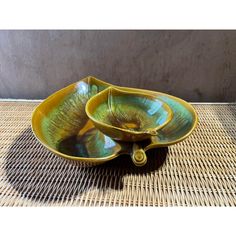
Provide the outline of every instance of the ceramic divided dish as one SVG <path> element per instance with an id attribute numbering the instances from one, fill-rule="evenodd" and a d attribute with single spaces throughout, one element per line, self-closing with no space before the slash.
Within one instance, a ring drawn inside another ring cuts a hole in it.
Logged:
<path id="1" fill-rule="evenodd" d="M 145 153 L 148 149 L 159 147 L 168 146 L 180 142 L 191 134 L 197 124 L 197 114 L 191 105 L 185 101 L 176 97 L 163 93 L 146 90 L 114 86 L 90 76 L 82 80 L 66 87 L 58 91 L 50 96 L 37 106 L 32 115 L 32 130 L 39 141 L 48 149 L 58 155 L 64 158 L 96 164 L 100 164 L 110 160 L 122 154 L 130 154 L 135 165 L 140 166 L 144 165 L 147 160 Z M 85 110 L 87 102 L 93 97 L 111 86 L 123 92 L 141 94 L 151 97 L 163 102 L 172 110 L 172 119 L 159 129 L 157 134 L 143 141 L 137 143 L 117 141 L 101 132 L 88 117 Z"/>

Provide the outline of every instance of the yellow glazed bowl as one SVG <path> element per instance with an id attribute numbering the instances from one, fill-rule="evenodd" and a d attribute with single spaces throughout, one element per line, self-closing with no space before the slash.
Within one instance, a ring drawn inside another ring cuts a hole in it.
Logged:
<path id="1" fill-rule="evenodd" d="M 165 147 L 180 142 L 189 136 L 193 131 L 197 124 L 197 115 L 193 107 L 188 103 L 181 99 L 164 93 L 132 88 L 131 90 L 137 93 L 144 93 L 151 96 L 154 96 L 167 104 L 171 109 L 173 113 L 173 117 L 169 123 L 159 130 L 157 135 L 133 145 L 132 143 L 116 141 L 105 135 L 97 129 L 86 114 L 85 109 L 88 100 L 112 85 L 103 81 L 97 79 L 91 76 L 87 77 L 56 92 L 47 98 L 35 108 L 32 114 L 32 130 L 39 142 L 52 152 L 61 157 L 86 163 L 87 165 L 101 164 L 117 157 L 122 154 L 129 154 L 136 166 L 141 166 L 145 164 L 147 160 L 145 152 L 152 148 Z M 123 90 L 130 91 L 130 88 L 120 87 L 115 87 Z"/>
<path id="2" fill-rule="evenodd" d="M 173 116 L 173 112 L 168 105 L 154 96 L 146 93 L 137 92 L 131 89 L 125 90 L 111 86 L 91 98 L 86 105 L 86 113 L 93 122 L 96 128 L 97 128 L 106 135 L 113 139 L 121 141 L 134 142 L 150 138 L 152 136 L 156 136 L 158 131 L 170 122 Z"/>

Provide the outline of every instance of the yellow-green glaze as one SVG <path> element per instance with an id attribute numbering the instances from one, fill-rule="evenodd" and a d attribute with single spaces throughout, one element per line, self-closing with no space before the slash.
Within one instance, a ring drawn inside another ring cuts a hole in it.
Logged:
<path id="1" fill-rule="evenodd" d="M 137 93 L 142 93 L 147 94 L 163 101 L 170 107 L 173 112 L 173 118 L 168 124 L 158 131 L 158 135 L 137 143 L 135 147 L 133 143 L 116 141 L 105 135 L 98 130 L 87 116 L 85 110 L 86 104 L 90 98 L 112 85 L 90 76 L 82 80 L 58 91 L 50 96 L 37 106 L 32 115 L 32 129 L 35 135 L 40 142 L 51 151 L 60 156 L 65 158 L 98 164 L 108 161 L 123 153 L 130 154 L 136 165 L 140 166 L 146 163 L 145 151 L 151 148 L 171 145 L 181 141 L 185 138 L 188 137 L 197 125 L 197 116 L 195 111 L 192 106 L 183 100 L 163 93 L 139 89 L 120 87 L 116 86 L 116 88 Z"/>
<path id="2" fill-rule="evenodd" d="M 96 128 L 98 128 L 101 132 L 115 140 L 131 142 L 139 141 L 150 138 L 152 136 L 156 136 L 158 131 L 170 122 L 173 115 L 172 111 L 168 105 L 154 96 L 146 93 L 136 92 L 131 89 L 129 91 L 115 88 L 117 87 L 110 86 L 110 87 L 99 93 L 89 100 L 86 105 L 86 112 L 88 116 L 93 122 Z"/>

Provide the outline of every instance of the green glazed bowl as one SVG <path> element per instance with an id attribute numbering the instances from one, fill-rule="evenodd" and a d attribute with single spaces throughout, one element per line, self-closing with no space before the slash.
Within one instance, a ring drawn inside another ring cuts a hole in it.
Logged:
<path id="1" fill-rule="evenodd" d="M 125 88 L 116 86 L 116 88 L 128 91 L 132 91 L 138 93 L 145 93 L 163 101 L 170 107 L 173 113 L 173 117 L 170 122 L 158 131 L 157 135 L 143 141 L 136 143 L 122 142 L 114 140 L 104 134 L 97 129 L 87 115 L 85 109 L 88 100 L 94 96 L 112 85 L 97 79 L 93 77 L 89 76 L 54 93 L 37 106 L 33 112 L 31 125 L 33 132 L 38 140 L 48 149 L 57 155 L 64 158 L 81 161 L 89 165 L 97 164 L 101 164 L 112 159 L 122 154 L 130 154 L 133 161 L 136 166 L 142 166 L 148 161 L 144 152 L 152 148 L 167 146 L 180 142 L 189 136 L 197 125 L 197 114 L 191 105 L 183 100 L 167 94 L 146 90 Z"/>
<path id="2" fill-rule="evenodd" d="M 171 121 L 173 115 L 172 111 L 168 105 L 154 96 L 146 93 L 136 92 L 129 88 L 129 91 L 116 88 L 117 87 L 110 86 L 110 87 L 99 93 L 89 100 L 86 105 L 86 113 L 93 122 L 96 128 L 98 128 L 101 132 L 115 140 L 131 142 L 139 141 L 150 138 L 157 135 L 157 132 Z"/>

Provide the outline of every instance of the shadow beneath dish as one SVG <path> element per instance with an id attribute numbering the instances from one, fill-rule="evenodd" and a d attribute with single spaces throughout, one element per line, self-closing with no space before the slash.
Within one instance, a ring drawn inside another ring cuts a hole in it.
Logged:
<path id="1" fill-rule="evenodd" d="M 123 177 L 127 175 L 148 175 L 157 170 L 162 166 L 166 159 L 168 151 L 168 148 L 161 148 L 149 150 L 146 152 L 148 159 L 147 164 L 143 167 L 136 167 L 132 162 L 130 156 L 123 155 L 102 165 L 90 167 L 83 166 L 80 162 L 67 160 L 56 156 L 45 148 L 37 141 L 29 127 L 16 138 L 5 157 L 4 156 L 5 164 L 5 171 L 6 179 L 21 197 L 36 201 L 43 203 L 49 203 L 62 202 L 72 200 L 82 194 L 92 190 L 106 191 L 110 189 L 117 190 L 123 189 Z"/>

